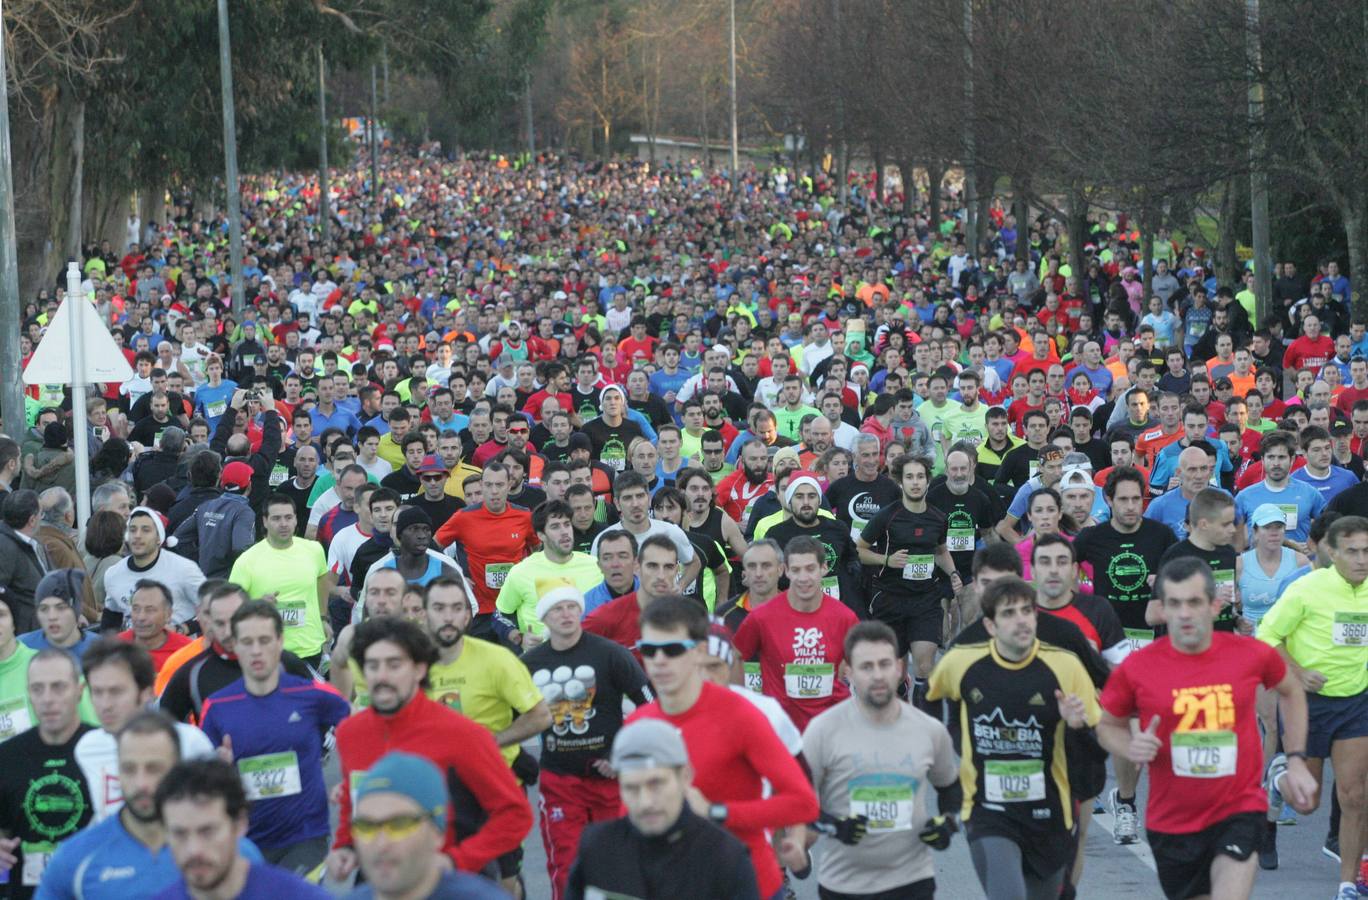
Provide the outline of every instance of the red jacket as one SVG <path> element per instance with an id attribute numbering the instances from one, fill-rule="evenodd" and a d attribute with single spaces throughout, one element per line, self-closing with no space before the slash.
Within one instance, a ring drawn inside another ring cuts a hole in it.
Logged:
<path id="1" fill-rule="evenodd" d="M 384 755 L 397 749 L 427 758 L 447 775 L 453 774 L 475 797 L 488 818 L 478 831 L 458 844 L 453 834 L 454 809 L 448 816 L 445 852 L 460 870 L 477 873 L 500 856 L 520 846 L 534 823 L 527 799 L 502 756 L 489 729 L 431 699 L 420 689 L 397 713 L 388 717 L 368 708 L 347 718 L 335 729 L 343 784 L 348 786 Z M 351 847 L 352 791 L 343 789 L 334 848 Z"/>

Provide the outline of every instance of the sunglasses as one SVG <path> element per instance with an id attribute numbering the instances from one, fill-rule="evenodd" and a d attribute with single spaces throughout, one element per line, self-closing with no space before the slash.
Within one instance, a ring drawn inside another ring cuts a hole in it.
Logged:
<path id="1" fill-rule="evenodd" d="M 644 659 L 654 658 L 657 654 L 663 652 L 667 658 L 677 658 L 697 645 L 695 641 L 688 639 L 677 641 L 656 642 L 638 641 L 635 647 Z"/>
<path id="2" fill-rule="evenodd" d="M 359 840 L 374 840 L 382 831 L 389 840 L 402 840 L 412 835 L 430 819 L 426 816 L 409 814 L 396 816 L 383 820 L 353 819 L 351 825 L 353 836 Z"/>
<path id="3" fill-rule="evenodd" d="M 422 482 L 441 482 L 447 479 L 447 475 L 437 474 L 427 474 L 419 477 Z"/>

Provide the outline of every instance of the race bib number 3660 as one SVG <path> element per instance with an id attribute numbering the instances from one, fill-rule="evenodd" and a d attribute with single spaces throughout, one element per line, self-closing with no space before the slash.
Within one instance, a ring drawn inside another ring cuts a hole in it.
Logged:
<path id="1" fill-rule="evenodd" d="M 485 579 L 486 587 L 496 590 L 502 587 L 513 564 L 501 563 L 499 564 L 488 564 L 485 568 Z"/>
<path id="2" fill-rule="evenodd" d="M 988 801 L 998 803 L 1027 802 L 1039 801 L 1045 799 L 1045 778 L 1042 760 L 999 761 L 989 760 L 984 762 L 984 796 Z"/>
<path id="3" fill-rule="evenodd" d="M 1335 645 L 1357 647 L 1368 645 L 1368 613 L 1335 612 L 1332 630 L 1332 640 Z"/>

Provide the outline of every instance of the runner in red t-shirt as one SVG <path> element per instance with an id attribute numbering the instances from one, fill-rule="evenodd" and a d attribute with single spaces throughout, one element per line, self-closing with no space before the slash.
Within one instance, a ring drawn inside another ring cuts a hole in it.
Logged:
<path id="1" fill-rule="evenodd" d="M 787 827 L 815 821 L 821 811 L 812 788 L 797 762 L 784 747 L 763 712 L 733 690 L 703 681 L 702 664 L 708 652 L 709 624 L 705 608 L 694 601 L 674 596 L 660 598 L 644 609 L 641 618 L 641 648 L 647 674 L 659 699 L 637 710 L 628 718 L 629 723 L 645 717 L 664 719 L 681 730 L 695 774 L 689 800 L 694 812 L 727 829 L 749 848 L 761 897 L 774 897 L 783 885 L 779 862 L 798 870 L 808 865 L 803 828 L 779 836 Z M 775 830 L 779 859 L 765 832 Z M 770 795 L 764 794 L 764 781 L 769 781 Z"/>
<path id="2" fill-rule="evenodd" d="M 777 700 L 802 732 L 813 717 L 850 696 L 848 686 L 839 678 L 846 632 L 860 620 L 847 605 L 825 594 L 822 580 L 827 568 L 825 547 L 817 538 L 803 535 L 793 538 L 785 549 L 785 571 L 791 584 L 788 591 L 750 612 L 735 634 L 734 645 L 744 659 L 760 659 L 763 691 Z"/>
<path id="3" fill-rule="evenodd" d="M 1278 787 L 1297 811 L 1310 812 L 1317 784 L 1305 765 L 1307 708 L 1302 686 L 1274 649 L 1252 638 L 1212 630 L 1220 606 L 1211 569 L 1200 559 L 1184 557 L 1169 562 L 1159 572 L 1154 588 L 1169 634 L 1131 655 L 1111 674 L 1099 700 L 1104 712 L 1096 734 L 1104 748 L 1137 764 L 1149 764 L 1151 784 L 1146 816 L 1148 836 L 1163 890 L 1168 897 L 1198 896 L 1249 897 L 1257 869 L 1253 855 L 1263 842 L 1268 801 L 1262 782 L 1262 745 L 1255 706 L 1259 687 L 1277 691 L 1289 766 Z M 1137 717 L 1144 728 L 1133 733 L 1129 719 Z"/>
<path id="4" fill-rule="evenodd" d="M 480 505 L 460 510 L 449 518 L 438 530 L 434 539 L 443 548 L 457 542 L 464 550 L 479 609 L 469 631 L 475 637 L 492 637 L 492 622 L 497 596 L 510 569 L 534 550 L 538 543 L 529 510 L 506 502 L 510 486 L 510 474 L 502 464 L 494 463 L 485 468 L 482 475 L 483 501 Z"/>

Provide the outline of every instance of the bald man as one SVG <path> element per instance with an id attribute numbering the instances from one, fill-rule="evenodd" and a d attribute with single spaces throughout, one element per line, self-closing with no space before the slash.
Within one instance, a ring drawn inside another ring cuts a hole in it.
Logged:
<path id="1" fill-rule="evenodd" d="M 1207 487 L 1220 487 L 1213 481 L 1213 473 L 1218 458 L 1203 445 L 1193 445 L 1182 450 L 1178 457 L 1177 470 L 1178 485 L 1176 489 L 1167 491 L 1152 501 L 1144 513 L 1145 517 L 1158 521 L 1170 527 L 1180 542 L 1188 537 L 1187 511 L 1190 501 L 1198 492 Z M 1237 533 L 1237 544 L 1242 541 Z"/>

